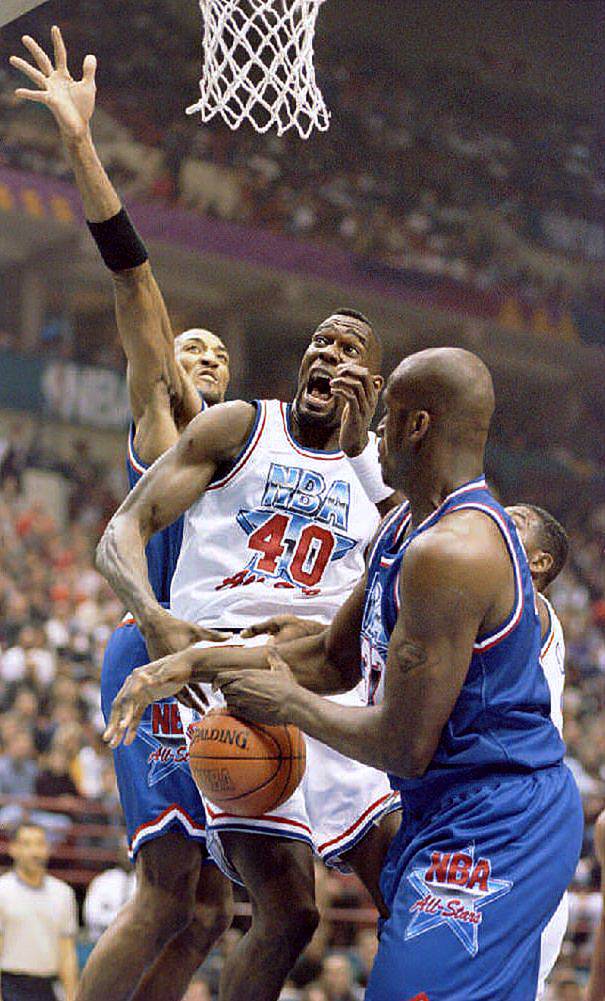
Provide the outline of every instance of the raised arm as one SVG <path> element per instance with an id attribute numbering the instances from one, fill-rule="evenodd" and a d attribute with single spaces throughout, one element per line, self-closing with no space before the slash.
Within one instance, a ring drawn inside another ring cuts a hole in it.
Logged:
<path id="1" fill-rule="evenodd" d="M 57 122 L 66 155 L 72 168 L 88 224 L 114 280 L 117 325 L 128 363 L 128 382 L 132 412 L 137 427 L 158 392 L 164 392 L 181 410 L 183 427 L 200 409 L 199 398 L 175 360 L 173 332 L 164 301 L 149 264 L 146 250 L 127 216 L 95 149 L 90 129 L 96 94 L 96 57 L 88 54 L 84 60 L 82 80 L 77 81 L 72 78 L 67 65 L 67 54 L 59 27 L 51 29 L 55 64 L 33 38 L 24 35 L 23 42 L 35 65 L 17 56 L 11 57 L 11 64 L 25 74 L 39 88 L 35 90 L 20 88 L 15 92 L 19 98 L 46 105 Z M 146 437 L 146 454 L 140 457 L 150 463 L 177 439 L 176 427 L 163 427 L 159 422 L 156 442 Z"/>
<path id="2" fill-rule="evenodd" d="M 252 405 L 239 401 L 219 405 L 201 414 L 191 422 L 177 443 L 151 467 L 126 498 L 109 523 L 97 549 L 97 567 L 135 617 L 155 655 L 173 652 L 173 646 L 165 641 L 166 626 L 177 621 L 158 604 L 149 582 L 145 546 L 153 534 L 173 523 L 205 490 L 217 469 L 237 456 L 248 436 L 255 418 L 255 409 Z M 181 641 L 176 648 L 188 644 Z"/>

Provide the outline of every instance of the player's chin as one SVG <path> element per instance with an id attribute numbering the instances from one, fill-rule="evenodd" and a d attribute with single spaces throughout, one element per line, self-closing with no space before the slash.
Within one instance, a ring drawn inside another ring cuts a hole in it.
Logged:
<path id="1" fill-rule="evenodd" d="M 339 424 L 343 407 L 343 401 L 333 396 L 326 399 L 315 399 L 305 394 L 298 400 L 297 411 L 299 419 L 303 419 L 306 423 L 327 426 L 335 426 Z"/>
<path id="2" fill-rule="evenodd" d="M 221 389 L 218 385 L 205 380 L 201 380 L 197 383 L 196 387 L 201 394 L 206 404 L 212 406 L 221 402 L 222 402 L 224 397 Z"/>

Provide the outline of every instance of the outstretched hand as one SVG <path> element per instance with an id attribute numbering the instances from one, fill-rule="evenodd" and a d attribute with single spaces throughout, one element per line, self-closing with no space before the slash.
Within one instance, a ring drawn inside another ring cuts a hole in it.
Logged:
<path id="1" fill-rule="evenodd" d="M 182 651 L 135 669 L 126 679 L 113 701 L 109 722 L 103 734 L 104 739 L 113 750 L 123 741 L 127 746 L 133 742 L 145 710 L 151 703 L 180 694 L 190 682 L 192 669 L 188 651 Z"/>
<path id="2" fill-rule="evenodd" d="M 22 72 L 37 86 L 37 90 L 19 88 L 14 92 L 17 98 L 47 105 L 54 116 L 64 138 L 73 141 L 86 135 L 95 105 L 96 86 L 95 79 L 97 63 L 95 55 L 88 55 L 84 58 L 82 79 L 78 81 L 73 79 L 68 69 L 66 48 L 59 28 L 55 25 L 51 31 L 54 54 L 54 66 L 48 55 L 31 36 L 23 35 L 22 42 L 32 58 L 35 65 L 18 56 L 10 56 L 11 65 Z"/>

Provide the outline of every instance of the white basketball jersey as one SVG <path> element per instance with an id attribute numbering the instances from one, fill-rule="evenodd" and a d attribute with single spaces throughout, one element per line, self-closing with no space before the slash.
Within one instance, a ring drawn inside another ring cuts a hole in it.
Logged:
<path id="1" fill-rule="evenodd" d="M 540 661 L 550 689 L 551 697 L 551 719 L 562 735 L 563 725 L 562 703 L 565 677 L 565 644 L 563 630 L 559 619 L 553 607 L 545 597 L 541 595 L 548 609 L 550 620 L 550 627 L 542 645 Z"/>
<path id="2" fill-rule="evenodd" d="M 246 446 L 230 471 L 212 483 L 185 515 L 182 545 L 171 586 L 171 610 L 182 619 L 210 627 L 243 628 L 252 623 L 285 612 L 329 623 L 364 572 L 364 552 L 380 520 L 343 451 L 318 452 L 302 447 L 291 437 L 289 405 L 274 400 L 257 403 L 257 419 Z"/>

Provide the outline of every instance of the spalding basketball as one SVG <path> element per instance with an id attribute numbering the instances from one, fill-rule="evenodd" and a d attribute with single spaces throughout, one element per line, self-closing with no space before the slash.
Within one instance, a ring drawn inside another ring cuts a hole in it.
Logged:
<path id="1" fill-rule="evenodd" d="M 192 775 L 199 789 L 210 801 L 229 813 L 246 817 L 258 817 L 275 809 L 290 797 L 299 784 L 304 774 L 306 763 L 306 749 L 302 733 L 293 725 L 270 725 L 249 723 L 221 709 L 213 709 L 190 728 L 189 758 Z"/>

